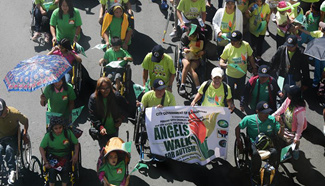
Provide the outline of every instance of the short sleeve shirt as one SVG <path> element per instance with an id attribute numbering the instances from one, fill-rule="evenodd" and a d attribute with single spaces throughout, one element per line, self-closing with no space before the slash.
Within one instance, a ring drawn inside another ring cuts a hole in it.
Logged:
<path id="1" fill-rule="evenodd" d="M 265 27 L 260 33 L 256 33 L 256 29 L 257 31 L 259 24 L 262 22 L 260 21 L 265 21 L 268 14 L 270 14 L 271 11 L 268 4 L 264 3 L 261 7 L 256 8 L 253 12 L 251 12 L 249 20 L 249 31 L 254 35 L 257 37 L 260 35 L 265 35 L 267 26 L 265 26 Z M 251 3 L 253 4 L 250 4 L 249 9 L 253 6 L 254 6 L 255 3 Z"/>
<path id="2" fill-rule="evenodd" d="M 64 56 L 60 50 L 56 50 L 51 54 L 56 55 L 58 55 L 63 57 L 68 60 L 68 62 L 71 64 L 69 65 L 73 65 L 73 62 L 75 59 L 74 55 L 71 54 Z M 78 56 L 78 55 L 73 49 L 72 51 L 73 53 Z"/>
<path id="3" fill-rule="evenodd" d="M 255 86 L 252 92 L 252 98 L 250 104 L 250 108 L 254 111 L 258 102 L 263 101 L 269 102 L 269 90 L 268 86 L 269 84 L 269 80 L 262 84 L 260 84 L 260 80 L 258 78 L 255 85 Z M 256 101 L 256 99 L 258 94 L 258 90 L 259 88 L 259 92 L 258 101 Z M 261 86 L 260 87 L 260 88 L 257 87 Z"/>
<path id="4" fill-rule="evenodd" d="M 225 95 L 224 88 L 225 88 L 222 82 L 219 88 L 215 89 L 211 83 L 207 89 L 204 95 L 203 101 L 201 105 L 202 106 L 215 106 L 222 107 L 226 106 L 224 104 Z M 203 90 L 207 82 L 206 80 L 205 82 L 203 82 L 198 91 L 202 96 L 203 94 Z M 232 97 L 231 90 L 229 86 L 227 84 L 228 94 L 226 99 L 231 99 Z"/>
<path id="5" fill-rule="evenodd" d="M 324 36 L 322 35 L 324 35 L 322 31 L 318 30 L 310 32 L 310 35 L 315 38 L 319 38 Z"/>
<path id="6" fill-rule="evenodd" d="M 239 10 L 244 14 L 248 8 L 249 2 L 249 0 L 237 0 L 237 5 Z"/>
<path id="7" fill-rule="evenodd" d="M 144 108 L 153 107 L 157 106 L 157 105 L 161 104 L 161 102 L 162 98 L 157 98 L 155 95 L 155 94 L 154 90 L 151 90 L 143 95 L 141 102 Z M 166 107 L 171 106 L 175 106 L 176 104 L 175 98 L 173 94 L 170 92 L 166 90 L 165 92 L 164 105 L 162 106 Z"/>
<path id="8" fill-rule="evenodd" d="M 46 133 L 41 142 L 40 147 L 45 148 L 49 147 L 51 151 L 52 148 L 53 149 L 50 153 L 57 156 L 62 157 L 66 156 L 67 155 L 70 153 L 70 143 L 74 144 L 72 145 L 78 144 L 78 141 L 74 134 L 68 128 L 67 133 L 68 138 L 66 138 L 64 134 L 64 130 L 62 130 L 62 133 L 58 135 L 56 135 L 53 131 L 53 138 L 54 136 L 53 142 L 50 138 L 50 133 Z M 70 139 L 70 140 L 68 139 L 69 137 Z"/>
<path id="9" fill-rule="evenodd" d="M 314 16 L 313 13 L 309 13 L 309 15 L 307 17 L 307 28 L 306 30 L 310 32 L 318 30 L 319 20 L 320 22 L 320 16 L 318 15 L 319 16 Z"/>
<path id="10" fill-rule="evenodd" d="M 187 19 L 194 19 L 198 17 L 202 12 L 206 12 L 206 9 L 205 0 L 198 0 L 195 2 L 194 2 L 191 0 L 181 0 L 178 5 L 177 8 L 177 10 L 181 11 Z"/>
<path id="11" fill-rule="evenodd" d="M 163 80 L 167 86 L 168 84 L 169 86 L 169 79 L 171 75 L 176 73 L 172 58 L 169 55 L 165 54 L 164 55 L 163 59 L 159 62 L 158 63 L 154 62 L 151 61 L 152 54 L 151 52 L 147 54 L 142 63 L 142 67 L 146 70 L 148 70 L 148 72 L 150 80 L 150 87 L 154 86 L 153 85 L 154 80 L 159 78 Z"/>
<path id="12" fill-rule="evenodd" d="M 60 19 L 59 14 L 59 9 L 55 9 L 53 12 L 52 17 L 51 15 L 50 25 L 56 27 L 56 36 L 58 41 L 59 41 L 64 38 L 70 39 L 71 43 L 74 39 L 75 33 L 76 33 L 76 29 L 77 27 L 82 25 L 82 22 L 79 11 L 78 9 L 74 8 L 74 15 L 71 19 L 69 14 L 64 14 L 62 15 L 62 19 Z"/>
<path id="13" fill-rule="evenodd" d="M 239 127 L 240 129 L 244 129 L 247 128 L 247 134 L 249 138 L 253 141 L 255 140 L 259 133 L 259 132 L 262 133 L 266 134 L 268 136 L 272 136 L 273 134 L 277 134 L 280 128 L 280 124 L 275 120 L 274 116 L 269 115 L 265 122 L 260 121 L 256 114 L 252 114 L 254 115 L 249 115 L 243 118 L 241 122 L 239 123 Z M 257 124 L 258 121 L 258 126 Z M 259 130 L 258 128 L 259 126 Z"/>
<path id="14" fill-rule="evenodd" d="M 123 60 L 124 57 L 130 57 L 130 55 L 127 51 L 122 48 L 120 48 L 120 50 L 116 52 L 112 49 L 114 48 L 110 48 L 105 52 L 104 57 L 104 59 L 108 61 L 108 63 L 114 61 L 115 61 Z"/>
<path id="15" fill-rule="evenodd" d="M 245 41 L 242 41 L 242 45 L 238 48 L 232 46 L 230 42 L 225 48 L 221 56 L 222 59 L 227 60 L 228 66 L 226 70 L 226 74 L 230 77 L 235 78 L 240 78 L 246 75 L 247 69 L 247 61 L 248 57 L 252 55 L 253 51 L 249 44 Z M 236 68 L 235 67 L 237 67 L 241 69 L 243 70 L 241 71 Z M 245 74 L 242 72 L 244 70 Z M 233 64 L 234 65 L 236 65 L 234 68 Z"/>
<path id="16" fill-rule="evenodd" d="M 287 13 L 283 14 L 282 15 L 279 11 L 276 13 L 276 17 L 277 23 L 278 25 L 282 25 L 287 22 L 288 22 L 288 20 Z M 282 37 L 285 37 L 285 33 L 280 29 L 277 27 L 277 34 Z"/>
<path id="17" fill-rule="evenodd" d="M 111 1 L 105 0 L 100 0 L 100 4 L 105 5 L 109 4 L 107 5 L 109 6 L 105 8 L 109 9 L 110 7 L 111 6 L 116 3 L 125 4 L 130 1 L 128 0 L 109 0 Z"/>
<path id="18" fill-rule="evenodd" d="M 48 10 L 53 10 L 57 8 L 58 6 L 59 5 L 55 4 L 55 0 L 35 0 L 35 4 L 37 5 L 39 4 L 41 5 L 43 9 L 47 11 Z M 47 6 L 44 4 L 51 4 L 48 8 L 47 10 Z"/>
<path id="19" fill-rule="evenodd" d="M 67 83 L 68 89 L 66 90 L 62 89 L 62 92 L 60 92 L 56 93 L 56 91 L 51 89 L 51 85 L 47 86 L 44 91 L 44 94 L 48 101 L 48 111 L 51 112 L 60 113 L 64 116 L 62 117 L 68 118 L 69 116 L 69 101 L 72 101 L 76 99 L 76 95 L 71 84 Z"/>
<path id="20" fill-rule="evenodd" d="M 235 23 L 234 23 L 235 21 L 234 16 L 235 12 L 231 13 L 233 14 L 228 14 L 225 10 L 224 13 L 221 23 L 220 30 L 221 28 L 222 33 L 228 33 L 235 30 Z"/>
<path id="21" fill-rule="evenodd" d="M 108 32 L 109 30 L 109 41 L 111 44 L 111 38 L 116 37 L 117 37 L 121 38 L 121 34 L 123 18 L 121 17 L 122 18 L 117 18 L 113 16 L 111 23 L 107 29 Z M 131 40 L 130 38 L 128 45 L 131 44 Z M 130 30 L 130 26 L 129 28 L 126 29 L 129 30 Z"/>
<path id="22" fill-rule="evenodd" d="M 99 168 L 99 172 L 104 172 L 105 174 L 105 176 L 110 184 L 116 185 L 120 185 L 122 182 L 124 178 L 125 174 L 125 170 L 126 166 L 124 161 L 121 161 L 121 162 L 114 166 L 110 165 L 109 163 L 105 163 L 104 165 Z"/>
<path id="23" fill-rule="evenodd" d="M 8 106 L 8 114 L 4 117 L 0 117 L 0 139 L 4 137 L 16 135 L 19 124 L 19 122 L 22 124 L 27 124 L 28 120 L 26 116 L 19 112 L 16 108 Z"/>

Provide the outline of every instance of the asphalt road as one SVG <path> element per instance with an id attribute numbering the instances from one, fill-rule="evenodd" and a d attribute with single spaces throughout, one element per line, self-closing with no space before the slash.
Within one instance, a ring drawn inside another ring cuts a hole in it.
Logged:
<path id="1" fill-rule="evenodd" d="M 220 160 L 216 163 L 205 166 L 193 165 L 172 161 L 149 164 L 149 170 L 134 173 L 131 177 L 130 185 L 246 185 L 250 185 L 248 177 L 234 167 L 233 149 L 234 139 L 234 129 L 244 115 L 238 110 L 231 115 L 230 124 L 231 122 L 228 146 L 228 155 L 227 160 Z M 7 72 L 16 66 L 18 62 L 38 54 L 46 54 L 51 47 L 50 45 L 41 45 L 30 40 L 30 17 L 31 1 L 20 1 L 2 0 L 0 4 L 0 33 L 1 37 L 0 48 L 0 77 L 4 78 Z M 325 185 L 325 171 L 324 150 L 325 138 L 321 131 L 323 126 L 322 110 L 315 97 L 307 92 L 305 96 L 308 104 L 307 108 L 307 119 L 309 123 L 307 130 L 304 132 L 300 148 L 300 159 L 296 161 L 290 161 L 284 164 L 287 169 L 286 173 L 279 176 L 279 185 Z M 140 65 L 144 57 L 155 44 L 162 44 L 168 54 L 174 57 L 174 49 L 177 42 L 173 42 L 168 35 L 172 27 L 170 21 L 166 37 L 166 43 L 162 43 L 163 30 L 166 24 L 167 12 L 159 10 L 159 3 L 154 3 L 149 0 L 133 3 L 132 7 L 135 13 L 135 32 L 130 51 L 134 59 L 132 67 L 132 80 L 136 83 L 142 84 L 142 70 Z M 99 34 L 100 27 L 98 21 L 99 4 L 97 0 L 75 0 L 75 5 L 80 11 L 83 23 L 82 28 L 83 33 L 80 43 L 85 49 L 88 57 L 82 57 L 83 64 L 89 73 L 91 78 L 95 80 L 99 77 L 100 68 L 97 63 L 104 54 L 102 50 L 90 49 L 101 42 Z M 13 106 L 18 109 L 28 117 L 30 122 L 29 134 L 31 136 L 33 155 L 40 157 L 38 148 L 45 131 L 45 108 L 39 105 L 40 89 L 31 93 L 23 92 L 8 92 L 3 82 L 0 80 L 0 97 L 5 99 L 8 105 Z M 85 132 L 80 139 L 82 150 L 82 158 L 81 185 L 85 186 L 94 185 L 99 185 L 96 175 L 96 164 L 99 154 L 97 142 L 93 141 L 88 134 L 89 122 L 86 122 L 79 127 Z M 266 37 L 266 50 L 262 57 L 268 62 L 276 51 L 274 37 Z M 27 173 L 23 183 L 20 179 L 19 185 L 42 185 L 41 180 L 35 175 Z M 127 124 L 123 124 L 120 129 L 120 137 L 126 141 L 126 131 L 129 131 L 131 141 L 133 132 L 133 126 L 130 122 Z M 132 167 L 138 162 L 139 158 L 134 146 L 132 146 L 132 156 L 130 167 Z M 183 105 L 185 100 L 176 94 L 176 87 L 175 82 L 173 89 L 178 105 Z M 270 23 L 270 32 L 275 34 L 275 25 Z M 216 65 L 217 61 L 211 61 L 211 65 Z M 215 43 L 213 41 L 210 49 L 213 49 Z M 239 102 L 235 101 L 236 106 L 239 107 Z M 311 69 L 311 78 L 314 75 Z M 211 2 L 216 5 L 216 1 Z"/>

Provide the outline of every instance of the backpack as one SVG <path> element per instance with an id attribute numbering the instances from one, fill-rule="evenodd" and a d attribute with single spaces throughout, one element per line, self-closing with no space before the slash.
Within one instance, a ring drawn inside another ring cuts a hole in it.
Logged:
<path id="1" fill-rule="evenodd" d="M 203 89 L 203 95 L 202 97 L 198 102 L 201 107 L 201 103 L 202 104 L 204 100 L 205 94 L 212 81 L 213 80 L 208 80 Z M 223 102 L 224 100 L 224 104 L 226 108 L 228 106 L 227 103 L 226 99 L 228 95 L 228 89 L 227 84 L 223 81 L 222 81 L 224 88 L 224 94 L 225 96 Z"/>

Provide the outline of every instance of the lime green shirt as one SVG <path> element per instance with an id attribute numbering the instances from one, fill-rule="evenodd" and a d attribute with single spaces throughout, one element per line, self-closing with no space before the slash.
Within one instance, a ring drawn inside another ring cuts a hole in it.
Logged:
<path id="1" fill-rule="evenodd" d="M 75 34 L 76 34 L 76 29 L 77 27 L 82 25 L 82 22 L 79 11 L 78 9 L 74 8 L 74 15 L 71 19 L 69 14 L 64 14 L 62 15 L 62 19 L 59 18 L 59 8 L 53 11 L 50 22 L 50 25 L 56 27 L 56 36 L 58 41 L 59 41 L 64 38 L 66 38 L 73 42 Z"/>
<path id="2" fill-rule="evenodd" d="M 153 90 L 150 91 L 145 93 L 142 98 L 141 102 L 144 108 L 154 107 L 160 104 L 161 104 L 161 102 L 162 98 L 157 98 L 155 95 L 155 91 Z M 171 106 L 175 106 L 176 104 L 175 98 L 173 94 L 170 92 L 166 90 L 165 93 L 164 103 L 163 106 L 166 107 Z"/>
<path id="3" fill-rule="evenodd" d="M 289 57 L 291 60 L 293 56 L 295 52 L 296 51 L 290 52 L 292 51 L 287 50 L 288 52 Z"/>
<path id="4" fill-rule="evenodd" d="M 70 114 L 69 111 L 69 101 L 73 101 L 76 99 L 76 95 L 71 84 L 67 83 L 68 89 L 66 90 L 62 89 L 62 92 L 60 92 L 56 93 L 56 91 L 51 89 L 51 85 L 47 86 L 44 90 L 44 94 L 47 99 L 48 103 L 47 102 L 48 111 L 51 112 L 59 113 L 63 115 L 63 117 L 68 118 Z"/>
<path id="5" fill-rule="evenodd" d="M 252 98 L 250 104 L 250 108 L 253 110 L 255 110 L 258 102 L 263 101 L 269 102 L 269 92 L 268 87 L 269 81 L 268 79 L 266 83 L 260 84 L 260 80 L 258 78 L 255 85 L 255 86 L 252 92 Z M 257 103 L 256 100 L 258 93 L 258 86 L 260 85 L 259 98 Z"/>
<path id="6" fill-rule="evenodd" d="M 206 8 L 205 1 L 203 0 L 198 0 L 195 2 L 194 2 L 191 0 L 180 0 L 179 5 L 178 3 L 177 9 L 182 12 L 184 16 L 188 19 L 194 19 L 201 15 L 202 12 L 206 12 Z"/>
<path id="7" fill-rule="evenodd" d="M 53 10 L 59 7 L 58 6 L 58 5 L 53 3 L 55 3 L 55 0 L 35 0 L 35 4 L 37 5 L 40 4 L 43 9 L 47 11 L 49 10 Z M 51 5 L 49 6 L 45 5 L 47 4 Z"/>
<path id="8" fill-rule="evenodd" d="M 113 62 L 111 61 L 116 61 L 123 60 L 124 57 L 131 57 L 131 55 L 127 52 L 129 51 L 127 51 L 122 48 L 120 48 L 120 50 L 115 52 L 113 49 L 114 48 L 110 48 L 105 52 L 104 57 L 104 59 L 108 61 L 108 63 Z M 106 65 L 105 63 L 104 65 Z"/>
<path id="9" fill-rule="evenodd" d="M 241 122 L 239 123 L 239 127 L 240 129 L 244 129 L 247 128 L 247 134 L 249 138 L 254 142 L 259 133 L 258 130 L 259 130 L 261 134 L 262 132 L 268 136 L 270 136 L 273 134 L 277 134 L 280 128 L 280 124 L 275 120 L 274 116 L 269 115 L 265 122 L 260 121 L 256 114 L 252 114 L 254 115 L 249 115 L 243 118 Z M 258 129 L 256 121 L 256 117 L 258 123 L 259 129 Z"/>
<path id="10" fill-rule="evenodd" d="M 239 10 L 244 14 L 248 8 L 249 2 L 249 0 L 237 0 L 237 5 Z"/>
<path id="11" fill-rule="evenodd" d="M 248 57 L 252 55 L 253 51 L 249 44 L 245 41 L 242 41 L 242 46 L 241 44 L 240 48 L 236 48 L 229 43 L 224 49 L 224 50 L 221 56 L 220 57 L 225 60 L 227 61 L 228 65 L 226 72 L 227 75 L 233 78 L 240 78 L 247 74 L 247 63 Z M 235 68 L 230 65 L 232 64 L 236 65 L 240 68 L 245 72 L 245 74 Z"/>
<path id="12" fill-rule="evenodd" d="M 278 26 L 279 25 L 281 25 L 287 22 L 288 22 L 288 20 L 287 13 L 283 14 L 282 14 L 278 11 L 276 14 L 276 18 Z M 285 37 L 285 33 L 280 29 L 277 27 L 277 34 L 282 37 Z"/>
<path id="13" fill-rule="evenodd" d="M 221 83 L 220 87 L 216 89 L 213 87 L 212 82 L 211 82 L 204 95 L 203 101 L 201 105 L 202 106 L 212 106 L 223 107 L 225 106 L 224 103 L 225 96 L 224 91 L 224 86 L 222 82 Z M 205 82 L 203 82 L 198 91 L 202 96 L 203 94 L 203 90 L 207 82 L 206 80 Z M 227 98 L 227 100 L 232 98 L 231 90 L 229 86 L 227 84 L 228 94 L 226 100 Z"/>
<path id="14" fill-rule="evenodd" d="M 109 6 L 106 8 L 109 9 L 110 7 L 110 6 L 116 3 L 123 4 L 125 4 L 129 2 L 129 0 L 109 0 L 111 1 L 105 0 L 100 0 L 100 4 L 104 5 L 108 4 Z M 109 5 L 108 3 L 109 1 Z"/>
<path id="15" fill-rule="evenodd" d="M 169 86 L 169 79 L 171 75 L 176 73 L 172 58 L 167 54 L 164 54 L 164 55 L 163 59 L 159 62 L 158 63 L 154 62 L 151 61 L 152 53 L 153 52 L 151 52 L 147 54 L 142 63 L 142 67 L 146 70 L 148 70 L 148 72 L 150 80 L 150 87 L 154 86 L 153 85 L 153 82 L 154 80 L 159 78 L 163 80 L 167 86 L 168 84 Z"/>
<path id="16" fill-rule="evenodd" d="M 107 134 L 112 134 L 116 133 L 116 129 L 114 120 L 112 116 L 111 115 L 110 113 L 109 116 L 108 114 L 106 120 L 104 124 L 104 128 L 106 129 Z M 107 104 L 106 106 L 107 102 L 107 98 L 105 98 L 103 99 L 104 103 L 105 111 L 107 106 Z M 102 120 L 102 124 L 104 122 L 105 118 L 103 118 Z M 106 113 L 105 114 L 106 116 Z"/>
<path id="17" fill-rule="evenodd" d="M 223 34 L 224 33 L 228 33 L 234 30 L 235 26 L 234 13 L 235 15 L 234 11 L 232 14 L 229 14 L 225 11 L 222 19 L 220 28 Z"/>
<path id="18" fill-rule="evenodd" d="M 259 24 L 260 26 L 261 21 L 266 21 L 266 17 L 270 14 L 271 11 L 268 4 L 267 3 L 263 3 L 261 7 L 259 7 L 252 12 L 250 13 L 249 24 L 249 29 L 250 33 L 251 33 L 257 37 L 260 35 L 265 35 L 266 31 L 267 25 L 265 27 L 260 33 L 256 33 L 256 29 L 257 31 Z M 256 3 L 253 3 L 249 5 L 249 10 L 254 4 Z"/>
<path id="19" fill-rule="evenodd" d="M 111 184 L 118 186 L 121 184 L 125 176 L 125 172 L 126 166 L 124 161 L 122 161 L 117 164 L 118 165 L 113 166 L 108 163 L 106 163 L 99 168 L 99 172 L 104 172 L 108 182 Z"/>
<path id="20" fill-rule="evenodd" d="M 63 157 L 69 154 L 70 152 L 70 142 L 74 144 L 72 145 L 78 144 L 78 140 L 72 132 L 72 131 L 68 129 L 67 131 L 67 135 L 69 139 L 70 137 L 70 141 L 64 136 L 64 132 L 62 129 L 62 133 L 58 135 L 56 135 L 53 131 L 53 138 L 54 136 L 53 142 L 50 138 L 50 132 L 46 133 L 41 142 L 40 147 L 44 148 L 44 149 L 48 147 L 50 148 L 49 150 L 51 154 L 61 157 Z M 50 150 L 53 149 L 53 151 Z"/>
<path id="21" fill-rule="evenodd" d="M 323 32 L 321 30 L 318 30 L 310 32 L 310 35 L 315 38 L 319 38 L 324 36 Z"/>

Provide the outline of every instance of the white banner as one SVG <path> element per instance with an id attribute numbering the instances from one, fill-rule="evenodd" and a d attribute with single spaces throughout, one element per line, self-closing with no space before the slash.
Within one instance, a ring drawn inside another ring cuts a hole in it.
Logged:
<path id="1" fill-rule="evenodd" d="M 150 145 L 151 153 L 167 157 L 179 161 L 190 163 L 199 163 L 200 165 L 204 165 L 217 157 L 220 157 L 226 160 L 227 154 L 227 144 L 229 125 L 230 113 L 228 108 L 224 107 L 205 107 L 178 106 L 174 107 L 170 107 L 158 108 L 154 107 L 146 109 L 146 126 Z"/>

